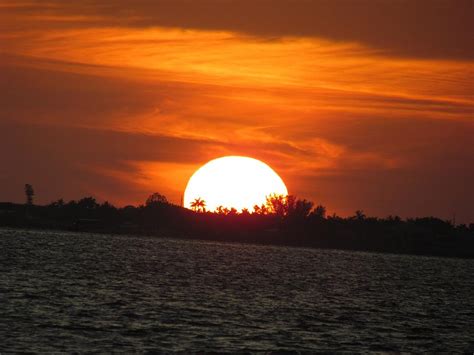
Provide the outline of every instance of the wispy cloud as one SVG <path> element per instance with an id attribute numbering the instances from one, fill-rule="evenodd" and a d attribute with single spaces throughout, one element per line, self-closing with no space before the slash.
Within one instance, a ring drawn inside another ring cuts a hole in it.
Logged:
<path id="1" fill-rule="evenodd" d="M 5 0 L 3 7 L 10 14 L 23 17 L 27 20 L 40 15 L 45 19 L 49 19 L 51 27 L 59 26 L 57 22 L 67 20 L 76 27 L 87 26 L 94 23 L 101 26 L 154 27 L 169 27 L 204 30 L 219 30 L 237 32 L 268 38 L 278 38 L 290 36 L 323 38 L 328 40 L 356 42 L 391 55 L 431 58 L 456 58 L 473 59 L 474 51 L 472 44 L 472 24 L 474 20 L 473 2 L 469 0 L 416 0 L 378 1 L 362 0 L 358 1 L 342 0 L 329 1 L 321 0 L 310 1 L 300 0 L 204 0 L 197 1 L 185 0 L 138 0 L 132 1 L 124 0 L 114 1 L 92 0 L 76 2 L 66 2 L 57 0 L 17 1 Z"/>
<path id="2" fill-rule="evenodd" d="M 472 46 L 466 43 L 469 1 L 449 2 L 402 1 L 373 3 L 340 1 L 331 2 L 283 1 L 234 1 L 230 0 L 105 2 L 101 1 L 66 2 L 52 1 L 1 2 L 0 115 L 3 163 L 0 172 L 2 198 L 19 199 L 18 181 L 34 181 L 44 192 L 43 201 L 61 196 L 61 191 L 71 197 L 100 191 L 101 198 L 123 203 L 137 202 L 154 189 L 167 194 L 177 203 L 188 175 L 206 160 L 225 154 L 249 155 L 262 159 L 278 170 L 293 193 L 322 201 L 338 212 L 349 213 L 351 208 L 367 208 L 372 213 L 398 213 L 410 195 L 416 210 L 450 215 L 453 209 L 465 211 L 466 218 L 474 218 L 470 205 L 474 190 L 467 182 L 474 172 L 464 163 L 474 158 L 472 145 L 474 101 Z M 429 210 L 421 201 L 432 198 L 428 186 L 442 192 Z M 416 16 L 417 26 L 412 10 L 426 9 L 422 18 Z M 459 184 L 464 184 L 464 193 L 459 192 Z"/>

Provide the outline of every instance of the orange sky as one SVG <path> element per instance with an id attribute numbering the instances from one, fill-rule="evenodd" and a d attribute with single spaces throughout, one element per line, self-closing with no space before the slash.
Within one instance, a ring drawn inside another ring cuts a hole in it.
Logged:
<path id="1" fill-rule="evenodd" d="M 192 172 L 208 160 L 223 155 L 247 155 L 265 161 L 281 175 L 291 193 L 327 205 L 329 212 L 347 215 L 360 208 L 370 215 L 437 216 L 450 219 L 455 212 L 459 222 L 474 222 L 474 122 L 474 49 L 472 45 L 474 10 L 472 1 L 380 1 L 230 0 L 84 1 L 0 1 L 0 200 L 23 201 L 23 183 L 32 183 L 40 204 L 59 198 L 76 199 L 89 194 L 121 205 L 142 203 L 150 192 L 159 191 L 177 203 Z"/>

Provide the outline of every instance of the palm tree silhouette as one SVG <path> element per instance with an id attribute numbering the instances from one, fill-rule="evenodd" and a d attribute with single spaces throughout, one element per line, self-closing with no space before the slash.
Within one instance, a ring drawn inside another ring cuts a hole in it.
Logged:
<path id="1" fill-rule="evenodd" d="M 192 201 L 190 205 L 193 210 L 197 212 L 202 212 L 200 213 L 206 212 L 206 202 L 202 199 L 199 197 Z"/>

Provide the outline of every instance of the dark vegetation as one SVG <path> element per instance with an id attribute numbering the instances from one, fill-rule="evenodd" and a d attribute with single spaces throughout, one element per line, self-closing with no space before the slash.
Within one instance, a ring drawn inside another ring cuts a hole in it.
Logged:
<path id="1" fill-rule="evenodd" d="M 207 212 L 205 201 L 200 198 L 193 202 L 193 211 L 169 203 L 165 197 L 157 193 L 151 195 L 143 205 L 117 208 L 107 202 L 100 204 L 92 197 L 87 197 L 77 201 L 66 202 L 61 199 L 44 206 L 33 205 L 33 188 L 29 185 L 25 185 L 26 204 L 0 203 L 0 227 L 57 229 L 103 233 L 134 234 L 191 239 L 204 239 L 218 241 L 255 243 L 382 252 L 474 258 L 474 224 L 467 225 L 455 225 L 451 222 L 432 217 L 401 220 L 397 215 L 384 218 L 367 217 L 362 211 L 358 211 L 351 217 L 326 216 L 326 209 L 320 205 L 315 207 L 311 201 L 297 199 L 292 196 L 271 196 L 264 205 L 254 207 L 253 211 L 244 210 L 240 214 L 234 209 L 220 207 L 215 213 Z"/>

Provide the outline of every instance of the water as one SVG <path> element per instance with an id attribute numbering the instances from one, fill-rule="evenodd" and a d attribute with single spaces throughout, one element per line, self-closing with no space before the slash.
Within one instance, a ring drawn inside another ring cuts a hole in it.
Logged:
<path id="1" fill-rule="evenodd" d="M 175 351 L 256 351 L 260 350 L 343 351 L 357 352 L 376 351 L 474 351 L 474 260 L 465 260 L 277 247 L 118 236 L 47 232 L 0 230 L 0 352 L 39 351 L 145 351 L 150 350 Z"/>

